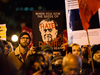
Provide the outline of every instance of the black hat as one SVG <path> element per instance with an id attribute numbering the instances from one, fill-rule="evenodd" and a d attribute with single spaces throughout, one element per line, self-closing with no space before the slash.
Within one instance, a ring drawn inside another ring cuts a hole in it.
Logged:
<path id="1" fill-rule="evenodd" d="M 93 50 L 92 56 L 98 51 L 96 50 L 100 50 L 100 44 L 96 45 L 94 45 L 91 49 L 92 52 Z"/>
<path id="2" fill-rule="evenodd" d="M 19 35 L 18 42 L 20 45 L 20 38 L 24 35 L 28 35 L 29 37 L 29 45 L 31 40 L 31 39 L 30 35 L 26 32 L 21 32 Z"/>
<path id="3" fill-rule="evenodd" d="M 44 52 L 48 51 L 52 53 L 53 53 L 53 49 L 48 45 L 43 45 L 41 48 L 42 51 Z"/>

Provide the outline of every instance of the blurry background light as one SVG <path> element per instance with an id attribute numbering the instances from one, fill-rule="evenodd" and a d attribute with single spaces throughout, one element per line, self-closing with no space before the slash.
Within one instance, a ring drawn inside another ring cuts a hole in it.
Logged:
<path id="1" fill-rule="evenodd" d="M 19 7 L 18 7 L 14 10 L 19 11 Z"/>
<path id="2" fill-rule="evenodd" d="M 24 11 L 28 11 L 29 9 L 30 8 L 26 7 L 25 6 Z"/>
<path id="3" fill-rule="evenodd" d="M 16 35 L 12 35 L 11 39 L 13 42 L 17 42 L 18 40 L 18 36 Z"/>
<path id="4" fill-rule="evenodd" d="M 42 6 L 38 6 L 38 10 L 42 10 Z"/>
<path id="5" fill-rule="evenodd" d="M 44 8 L 43 6 L 42 10 L 46 10 L 45 6 Z"/>
<path id="6" fill-rule="evenodd" d="M 23 11 L 23 7 L 20 7 L 20 11 Z"/>
<path id="7" fill-rule="evenodd" d="M 34 10 L 33 6 L 32 8 L 31 6 L 29 10 L 31 11 Z"/>

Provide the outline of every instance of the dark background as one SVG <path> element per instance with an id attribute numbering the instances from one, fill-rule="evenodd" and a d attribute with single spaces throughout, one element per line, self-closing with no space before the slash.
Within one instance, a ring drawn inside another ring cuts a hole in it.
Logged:
<path id="1" fill-rule="evenodd" d="M 11 36 L 14 34 L 19 35 L 20 31 L 21 33 L 22 26 L 23 24 L 28 27 L 31 28 L 32 28 L 32 10 L 62 10 L 64 11 L 64 15 L 65 15 L 65 4 L 65 0 L 0 0 L 0 24 L 6 23 L 7 31 L 7 41 L 9 41 L 13 43 L 11 40 Z M 64 17 L 63 29 L 66 29 L 66 24 L 65 20 L 66 22 L 65 18 L 66 20 L 65 16 Z"/>

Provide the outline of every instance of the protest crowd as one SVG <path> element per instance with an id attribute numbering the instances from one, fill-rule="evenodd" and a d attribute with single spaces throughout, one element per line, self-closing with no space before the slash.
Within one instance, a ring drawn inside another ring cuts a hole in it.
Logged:
<path id="1" fill-rule="evenodd" d="M 34 45 L 30 48 L 28 48 L 28 44 L 29 45 L 31 40 L 30 39 L 30 35 L 26 32 L 21 32 L 18 39 L 18 44 L 19 44 L 17 48 L 15 50 L 10 42 L 2 40 L 0 40 L 0 75 L 100 75 L 100 44 L 90 46 L 88 45 L 84 45 L 80 46 L 80 45 L 76 43 L 72 43 L 67 49 L 69 50 L 63 50 L 65 49 L 64 44 L 62 48 L 64 49 L 54 51 L 49 45 L 44 45 L 40 47 L 42 48 L 35 47 Z M 90 54 L 89 47 L 91 48 L 91 52 Z M 91 56 L 92 54 L 92 58 Z"/>

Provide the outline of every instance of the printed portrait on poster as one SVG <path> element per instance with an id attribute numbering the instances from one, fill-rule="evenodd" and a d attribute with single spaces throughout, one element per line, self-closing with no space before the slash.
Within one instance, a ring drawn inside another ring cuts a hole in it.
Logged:
<path id="1" fill-rule="evenodd" d="M 34 37 L 33 38 L 34 40 L 33 41 L 35 46 L 41 47 L 42 45 L 46 44 L 51 46 L 52 47 L 60 47 L 63 41 L 63 11 L 61 10 L 35 10 L 33 11 L 32 12 L 32 28 Z"/>
<path id="2" fill-rule="evenodd" d="M 57 39 L 58 31 L 58 25 L 56 21 L 48 19 L 43 19 L 39 24 L 39 30 L 41 34 L 42 40 L 43 42 L 47 43 L 54 40 L 56 37 Z"/>

